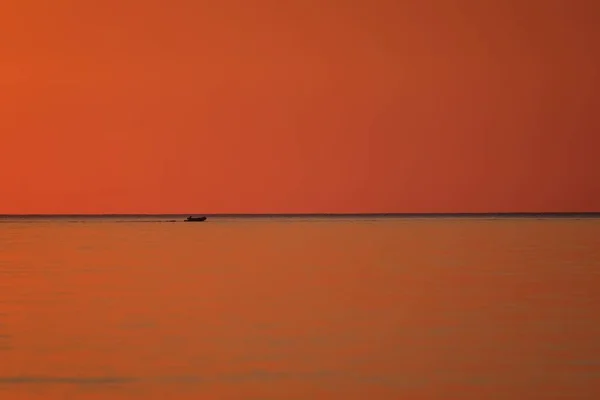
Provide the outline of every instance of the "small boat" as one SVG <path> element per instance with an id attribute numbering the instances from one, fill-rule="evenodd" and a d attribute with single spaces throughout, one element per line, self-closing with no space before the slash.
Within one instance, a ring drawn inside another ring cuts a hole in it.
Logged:
<path id="1" fill-rule="evenodd" d="M 206 220 L 208 218 L 204 216 L 200 217 L 193 217 L 191 216 L 187 218 L 186 217 L 185 222 L 202 222 Z"/>

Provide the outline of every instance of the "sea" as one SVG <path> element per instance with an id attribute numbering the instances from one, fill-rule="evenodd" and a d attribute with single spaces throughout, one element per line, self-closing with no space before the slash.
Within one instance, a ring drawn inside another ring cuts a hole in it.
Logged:
<path id="1" fill-rule="evenodd" d="M 467 218 L 369 216 L 325 217 L 211 217 L 204 223 L 184 223 L 185 216 L 0 216 L 0 399 L 181 400 L 376 400 L 473 400 L 600 399 L 600 218 L 489 217 Z"/>

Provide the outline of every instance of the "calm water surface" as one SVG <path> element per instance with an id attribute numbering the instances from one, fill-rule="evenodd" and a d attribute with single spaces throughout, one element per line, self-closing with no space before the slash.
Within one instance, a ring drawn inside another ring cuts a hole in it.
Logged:
<path id="1" fill-rule="evenodd" d="M 289 220 L 215 220 L 201 224 L 103 220 L 68 221 L 64 219 L 0 221 L 0 399 L 219 399 L 267 400 L 282 399 L 528 399 L 600 399 L 600 220 L 471 220 L 467 219 Z"/>

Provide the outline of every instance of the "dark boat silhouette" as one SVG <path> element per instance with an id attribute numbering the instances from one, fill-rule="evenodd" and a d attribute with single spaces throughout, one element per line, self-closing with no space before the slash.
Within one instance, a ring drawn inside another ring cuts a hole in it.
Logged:
<path id="1" fill-rule="evenodd" d="M 186 217 L 185 222 L 202 222 L 206 220 L 208 218 L 204 216 L 200 217 L 193 217 L 191 216 L 187 218 Z"/>

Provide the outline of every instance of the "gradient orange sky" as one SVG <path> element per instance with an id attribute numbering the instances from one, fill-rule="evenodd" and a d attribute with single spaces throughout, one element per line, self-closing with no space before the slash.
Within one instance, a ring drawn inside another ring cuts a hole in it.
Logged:
<path id="1" fill-rule="evenodd" d="M 599 32 L 600 2 L 593 0 L 352 1 L 300 0 L 277 1 L 125 0 L 84 1 L 3 0 L 0 13 L 0 213 L 422 212 L 600 211 L 600 37 Z"/>

